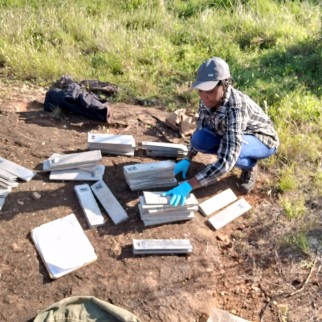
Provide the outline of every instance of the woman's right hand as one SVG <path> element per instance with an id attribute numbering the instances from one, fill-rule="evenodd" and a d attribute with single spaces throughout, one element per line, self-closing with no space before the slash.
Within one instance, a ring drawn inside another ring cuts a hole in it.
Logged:
<path id="1" fill-rule="evenodd" d="M 175 164 L 174 171 L 175 176 L 179 174 L 180 173 L 182 173 L 182 178 L 185 179 L 186 179 L 186 175 L 189 169 L 191 162 L 188 160 L 184 159 Z"/>

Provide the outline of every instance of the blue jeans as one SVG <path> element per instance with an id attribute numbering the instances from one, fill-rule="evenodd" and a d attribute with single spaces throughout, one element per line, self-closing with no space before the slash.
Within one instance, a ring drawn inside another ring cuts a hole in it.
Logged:
<path id="1" fill-rule="evenodd" d="M 274 154 L 277 148 L 269 148 L 253 135 L 244 134 L 242 141 L 243 141 L 240 153 L 235 166 L 243 170 L 248 170 L 252 168 L 257 164 L 257 160 L 267 158 Z M 203 129 L 195 131 L 191 138 L 190 145 L 197 151 L 204 153 L 213 154 L 217 154 L 217 153 L 222 137 L 223 136 L 217 135 L 208 129 Z"/>

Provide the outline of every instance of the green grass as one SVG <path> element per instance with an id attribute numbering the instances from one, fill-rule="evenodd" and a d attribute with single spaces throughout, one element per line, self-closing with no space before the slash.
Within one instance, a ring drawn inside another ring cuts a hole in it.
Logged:
<path id="1" fill-rule="evenodd" d="M 203 61 L 212 56 L 221 56 L 229 63 L 236 87 L 246 93 L 261 105 L 274 121 L 280 137 L 281 144 L 277 155 L 262 164 L 276 176 L 268 189 L 282 195 L 279 199 L 286 216 L 290 221 L 305 215 L 311 210 L 305 208 L 305 202 L 321 196 L 322 114 L 322 7 L 318 1 L 221 0 L 217 1 L 209 0 L 130 0 L 124 1 L 54 0 L 49 2 L 44 0 L 7 0 L 0 3 L 0 58 L 1 74 L 17 80 L 47 86 L 64 75 L 69 75 L 76 80 L 97 79 L 114 83 L 121 87 L 120 95 L 113 99 L 124 102 L 133 102 L 136 97 L 158 103 L 172 110 L 180 108 L 197 109 L 198 95 L 189 89 L 198 67 Z"/>
<path id="2" fill-rule="evenodd" d="M 300 197 L 296 195 L 290 196 L 286 196 L 281 197 L 280 202 L 287 218 L 292 220 L 293 219 L 297 219 L 305 215 L 306 209 L 304 202 L 304 198 L 298 198 Z"/>
<path id="3" fill-rule="evenodd" d="M 285 239 L 285 243 L 289 245 L 290 247 L 294 247 L 304 254 L 307 254 L 309 250 L 309 246 L 310 244 L 307 235 L 308 234 L 304 231 L 300 231 L 296 233 L 286 237 Z"/>

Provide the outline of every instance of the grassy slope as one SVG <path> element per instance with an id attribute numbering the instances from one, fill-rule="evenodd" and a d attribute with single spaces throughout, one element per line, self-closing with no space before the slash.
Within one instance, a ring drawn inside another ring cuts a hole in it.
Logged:
<path id="1" fill-rule="evenodd" d="M 255 1 L 227 0 L 216 1 L 204 0 L 178 1 L 146 0 L 111 1 L 99 0 L 95 1 L 83 0 L 76 1 L 12 0 L 0 4 L 0 63 L 3 75 L 6 71 L 16 79 L 35 82 L 39 84 L 47 84 L 67 74 L 78 80 L 93 78 L 112 82 L 121 86 L 123 90 L 117 99 L 129 103 L 134 97 L 147 98 L 171 109 L 196 106 L 197 94 L 188 90 L 200 63 L 211 56 L 221 56 L 230 64 L 236 87 L 250 95 L 268 112 L 276 124 L 281 140 L 281 146 L 277 156 L 264 162 L 264 166 L 276 173 L 279 179 L 267 183 L 266 189 L 276 193 L 287 217 L 291 220 L 316 225 L 318 220 L 308 205 L 322 197 L 322 172 L 321 168 L 322 138 L 322 41 L 321 24 L 322 10 L 317 1 L 277 1 L 259 0 Z M 293 232 L 297 243 L 296 234 L 301 237 L 301 249 L 306 249 L 303 239 L 303 229 L 310 230 L 307 226 L 299 225 L 298 231 Z"/>

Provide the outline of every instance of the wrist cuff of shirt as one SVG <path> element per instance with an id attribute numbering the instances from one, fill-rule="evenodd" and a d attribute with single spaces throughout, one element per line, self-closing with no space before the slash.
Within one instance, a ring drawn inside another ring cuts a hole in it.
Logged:
<path id="1" fill-rule="evenodd" d="M 186 160 L 192 161 L 193 157 L 197 154 L 197 152 L 190 150 L 189 152 L 188 150 L 188 154 L 183 158 Z"/>

